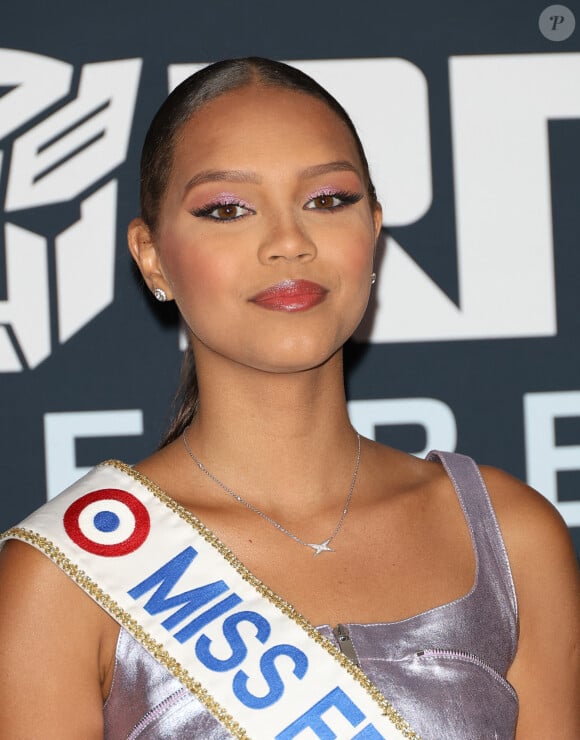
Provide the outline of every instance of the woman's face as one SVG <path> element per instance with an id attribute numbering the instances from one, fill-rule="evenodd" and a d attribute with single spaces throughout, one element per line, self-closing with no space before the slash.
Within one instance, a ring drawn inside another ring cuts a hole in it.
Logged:
<path id="1" fill-rule="evenodd" d="M 163 287 L 176 302 L 192 334 L 195 354 L 219 355 L 246 366 L 272 372 L 294 372 L 318 366 L 336 353 L 357 326 L 368 303 L 374 248 L 380 224 L 380 208 L 371 209 L 355 144 L 345 124 L 322 102 L 308 95 L 277 88 L 252 85 L 223 95 L 202 107 L 179 132 L 175 145 L 173 166 L 152 247 L 141 254 L 141 268 L 152 287 Z"/>

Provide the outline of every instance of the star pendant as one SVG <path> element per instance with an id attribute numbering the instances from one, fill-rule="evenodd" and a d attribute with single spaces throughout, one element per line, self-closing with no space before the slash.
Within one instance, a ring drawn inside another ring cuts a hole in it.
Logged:
<path id="1" fill-rule="evenodd" d="M 315 551 L 313 556 L 316 557 L 323 552 L 334 552 L 334 549 L 328 546 L 331 538 L 329 538 L 320 544 L 310 543 L 307 545 Z"/>

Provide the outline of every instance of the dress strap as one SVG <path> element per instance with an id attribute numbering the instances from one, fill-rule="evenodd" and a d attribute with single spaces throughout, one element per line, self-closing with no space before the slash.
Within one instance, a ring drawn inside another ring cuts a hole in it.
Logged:
<path id="1" fill-rule="evenodd" d="M 479 468 L 472 458 L 458 453 L 431 451 L 426 460 L 435 461 L 439 460 L 443 465 L 454 487 L 463 510 L 472 538 L 476 559 L 476 582 L 479 588 L 489 588 L 500 592 L 513 615 L 515 625 L 517 621 L 517 601 L 512 574 L 505 545 L 487 489 Z"/>

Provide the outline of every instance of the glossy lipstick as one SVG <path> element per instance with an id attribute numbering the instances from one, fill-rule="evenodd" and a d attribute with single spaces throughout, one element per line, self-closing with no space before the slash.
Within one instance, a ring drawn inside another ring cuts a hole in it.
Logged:
<path id="1" fill-rule="evenodd" d="M 307 310 L 321 303 L 326 297 L 328 291 L 320 285 L 306 280 L 286 280 L 267 288 L 252 297 L 250 301 L 263 308 L 275 311 L 295 312 Z"/>

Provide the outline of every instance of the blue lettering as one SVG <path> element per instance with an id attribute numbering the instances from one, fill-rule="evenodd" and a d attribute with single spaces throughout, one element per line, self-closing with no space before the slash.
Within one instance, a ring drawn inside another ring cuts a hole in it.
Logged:
<path id="1" fill-rule="evenodd" d="M 220 616 L 240 604 L 243 600 L 235 593 L 230 595 L 225 599 L 215 605 L 195 618 L 173 636 L 181 643 L 185 642 L 201 629 Z"/>
<path id="2" fill-rule="evenodd" d="M 267 683 L 270 690 L 265 696 L 260 697 L 250 693 L 247 688 L 248 676 L 242 669 L 236 673 L 233 680 L 233 690 L 238 699 L 246 706 L 252 709 L 262 709 L 270 706 L 278 700 L 284 692 L 284 685 L 275 666 L 275 659 L 281 655 L 285 655 L 291 658 L 294 664 L 293 673 L 298 679 L 302 679 L 306 673 L 308 665 L 307 656 L 299 649 L 291 645 L 283 644 L 272 647 L 264 653 L 260 661 L 260 669 Z"/>
<path id="3" fill-rule="evenodd" d="M 384 736 L 377 731 L 375 727 L 371 724 L 370 724 L 355 735 L 353 736 L 352 740 L 384 740 Z"/>
<path id="4" fill-rule="evenodd" d="M 263 645 L 267 640 L 271 631 L 270 623 L 263 617 L 254 611 L 242 611 L 231 615 L 224 621 L 222 631 L 231 649 L 231 656 L 226 659 L 219 659 L 212 655 L 210 651 L 211 640 L 205 635 L 201 635 L 196 644 L 196 654 L 199 660 L 208 668 L 213 671 L 222 672 L 235 668 L 244 660 L 247 654 L 247 648 L 241 637 L 237 628 L 240 622 L 250 622 L 257 628 L 256 637 Z"/>
<path id="5" fill-rule="evenodd" d="M 137 599 L 157 586 L 155 591 L 144 606 L 145 610 L 150 614 L 154 615 L 177 606 L 184 605 L 163 621 L 162 625 L 169 630 L 197 610 L 228 590 L 227 584 L 222 580 L 202 586 L 168 598 L 169 593 L 193 561 L 198 552 L 192 547 L 188 547 L 128 592 L 133 599 Z"/>
<path id="6" fill-rule="evenodd" d="M 308 728 L 314 731 L 319 740 L 335 740 L 338 736 L 326 723 L 322 718 L 323 714 L 333 707 L 337 708 L 340 712 L 350 723 L 354 728 L 366 718 L 363 713 L 345 693 L 342 689 L 337 686 L 300 717 L 276 736 L 275 740 L 291 740 Z M 384 740 L 383 736 L 370 724 L 355 736 L 361 740 Z"/>

